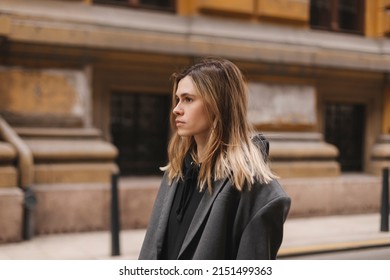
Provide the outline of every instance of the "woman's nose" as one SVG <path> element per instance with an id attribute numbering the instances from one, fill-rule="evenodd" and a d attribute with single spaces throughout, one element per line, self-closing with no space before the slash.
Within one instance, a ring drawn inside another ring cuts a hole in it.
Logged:
<path id="1" fill-rule="evenodd" d="M 181 115 L 183 114 L 183 110 L 182 109 L 179 105 L 181 104 L 179 102 L 173 110 L 173 113 L 176 115 Z"/>

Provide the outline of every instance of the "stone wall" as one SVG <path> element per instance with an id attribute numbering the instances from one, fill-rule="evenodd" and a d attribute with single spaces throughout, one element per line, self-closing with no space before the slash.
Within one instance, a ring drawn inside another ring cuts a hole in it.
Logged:
<path id="1" fill-rule="evenodd" d="M 0 67 L 0 91 L 1 95 L 0 112 L 12 125 L 19 126 L 48 126 L 53 127 L 57 126 L 87 127 L 91 127 L 91 96 L 87 76 L 84 71 L 74 70 L 52 69 L 30 69 L 15 67 Z"/>

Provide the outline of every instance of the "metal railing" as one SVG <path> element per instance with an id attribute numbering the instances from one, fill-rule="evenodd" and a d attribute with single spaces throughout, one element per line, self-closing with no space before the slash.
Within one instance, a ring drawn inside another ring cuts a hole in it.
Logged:
<path id="1" fill-rule="evenodd" d="M 120 229 L 120 220 L 119 201 L 118 188 L 119 172 L 116 172 L 112 174 L 111 181 L 111 255 L 114 256 L 119 256 L 120 254 L 120 241 L 119 237 Z"/>
<path id="2" fill-rule="evenodd" d="M 32 238 L 34 234 L 33 211 L 35 207 L 37 201 L 35 196 L 31 188 L 33 181 L 34 169 L 33 156 L 31 151 L 27 145 L 18 135 L 8 123 L 0 116 L 0 133 L 3 139 L 14 147 L 17 152 L 18 158 L 17 162 L 18 164 L 18 180 L 17 185 L 23 190 L 24 194 L 24 201 L 23 224 L 22 233 L 23 239 L 28 240 Z"/>
<path id="3" fill-rule="evenodd" d="M 388 232 L 389 230 L 389 168 L 383 168 L 382 173 L 382 188 L 380 214 L 381 212 L 381 220 L 380 231 L 384 232 Z"/>

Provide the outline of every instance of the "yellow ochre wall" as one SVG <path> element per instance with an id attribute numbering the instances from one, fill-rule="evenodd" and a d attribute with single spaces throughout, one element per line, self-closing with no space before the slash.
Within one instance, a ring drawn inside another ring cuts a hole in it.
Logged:
<path id="1" fill-rule="evenodd" d="M 231 17 L 241 17 L 261 22 L 270 22 L 278 24 L 298 25 L 308 27 L 310 6 L 310 0 L 232 0 L 228 1 L 222 0 L 176 0 L 176 8 L 177 14 L 184 16 L 190 16 L 200 14 L 214 14 Z M 366 37 L 381 37 L 390 35 L 390 12 L 387 11 L 390 9 L 390 0 L 365 0 L 365 28 L 364 32 Z M 57 1 L 81 2 L 89 5 L 93 4 L 93 0 L 52 0 Z"/>
<path id="2" fill-rule="evenodd" d="M 284 23 L 291 25 L 295 25 L 308 26 L 309 18 L 310 0 L 235 0 L 230 1 L 216 0 L 177 0 L 177 13 L 184 16 L 200 14 L 216 14 L 228 16 L 239 16 L 261 22 Z M 388 36 L 390 33 L 390 13 L 386 9 L 390 9 L 390 0 L 365 0 L 365 35 L 368 37 L 377 37 Z"/>

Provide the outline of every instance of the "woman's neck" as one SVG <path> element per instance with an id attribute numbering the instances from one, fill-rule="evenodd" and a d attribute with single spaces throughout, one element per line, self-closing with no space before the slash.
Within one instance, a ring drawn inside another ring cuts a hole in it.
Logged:
<path id="1" fill-rule="evenodd" d="M 200 163 L 202 162 L 205 156 L 205 149 L 207 141 L 207 138 L 203 137 L 194 137 L 195 139 L 196 144 L 197 158 L 197 162 Z"/>

